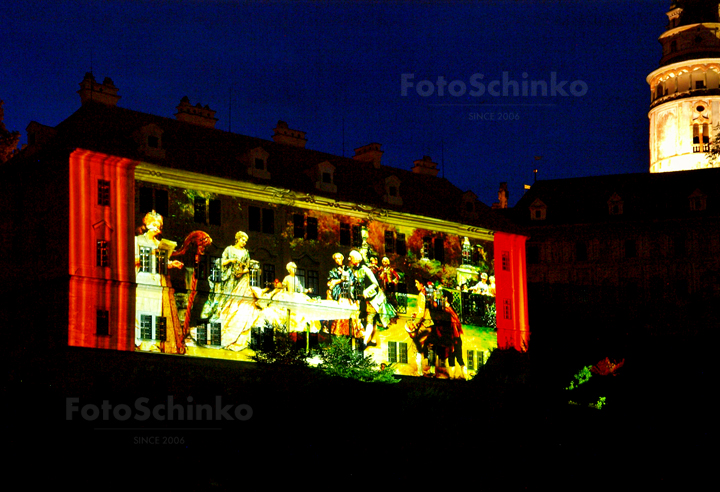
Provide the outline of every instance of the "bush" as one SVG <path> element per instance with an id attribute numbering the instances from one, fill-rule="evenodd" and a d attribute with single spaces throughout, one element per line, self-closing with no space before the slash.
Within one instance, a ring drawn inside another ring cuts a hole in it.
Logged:
<path id="1" fill-rule="evenodd" d="M 327 375 L 353 379 L 365 382 L 396 383 L 400 380 L 394 376 L 394 371 L 391 364 L 381 370 L 371 356 L 365 356 L 353 350 L 349 339 L 345 337 L 333 337 L 332 343 L 320 351 L 321 362 L 318 367 Z"/>

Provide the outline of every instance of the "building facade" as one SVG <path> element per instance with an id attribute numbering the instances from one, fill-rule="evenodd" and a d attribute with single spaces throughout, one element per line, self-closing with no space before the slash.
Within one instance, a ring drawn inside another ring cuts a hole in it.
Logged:
<path id="1" fill-rule="evenodd" d="M 647 329 L 664 333 L 704 329 L 719 322 L 715 306 L 720 298 L 720 168 L 684 172 L 617 175 L 538 181 L 510 212 L 517 223 L 526 225 L 530 238 L 527 243 L 528 283 L 531 294 L 531 311 L 550 319 L 574 319 L 578 329 L 596 324 L 606 332 L 614 328 L 640 331 Z"/>
<path id="2" fill-rule="evenodd" d="M 214 110 L 182 99 L 173 120 L 117 107 L 118 89 L 108 77 L 100 84 L 88 73 L 80 85 L 81 108 L 54 129 L 34 122 L 28 126 L 28 145 L 3 166 L 3 267 L 9 274 L 5 294 L 11 299 L 26 300 L 20 292 L 32 292 L 43 308 L 9 313 L 31 327 L 35 341 L 86 347 L 251 361 L 255 352 L 280 337 L 309 350 L 319 350 L 335 337 L 347 337 L 356 348 L 380 363 L 393 364 L 397 374 L 461 376 L 477 369 L 495 347 L 527 350 L 529 334 L 525 272 L 525 237 L 508 221 L 437 174 L 437 166 L 428 156 L 415 161 L 410 171 L 383 165 L 381 145 L 375 142 L 356 149 L 353 159 L 306 149 L 307 134 L 279 121 L 271 141 L 215 130 Z M 36 247 L 41 259 L 21 253 Z"/>

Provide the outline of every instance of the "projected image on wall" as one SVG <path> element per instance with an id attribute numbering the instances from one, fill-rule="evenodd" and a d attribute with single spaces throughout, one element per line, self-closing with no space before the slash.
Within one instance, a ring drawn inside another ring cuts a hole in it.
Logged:
<path id="1" fill-rule="evenodd" d="M 138 210 L 138 230 L 135 239 L 136 295 L 135 350 L 248 361 L 278 336 L 288 337 L 297 347 L 311 352 L 321 350 L 336 337 L 346 337 L 354 348 L 380 363 L 393 364 L 396 374 L 444 377 L 466 377 L 478 369 L 497 345 L 493 241 L 387 223 L 380 218 L 370 219 L 276 204 L 256 203 L 236 197 L 223 197 L 223 204 L 236 215 L 220 223 L 198 221 L 197 207 L 183 207 L 189 195 L 197 202 L 197 192 L 170 189 L 170 199 L 176 201 L 179 212 L 168 218 L 153 210 Z M 214 198 L 203 198 L 207 204 Z"/>

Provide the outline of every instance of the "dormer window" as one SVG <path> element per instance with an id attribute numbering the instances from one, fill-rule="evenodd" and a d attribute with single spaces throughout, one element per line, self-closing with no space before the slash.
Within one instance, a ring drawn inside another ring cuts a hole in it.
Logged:
<path id="1" fill-rule="evenodd" d="M 152 157 L 163 158 L 165 157 L 165 150 L 163 149 L 162 140 L 163 130 L 157 125 L 153 123 L 140 128 L 134 135 L 136 141 L 140 146 L 139 148 L 140 152 Z"/>
<path id="2" fill-rule="evenodd" d="M 475 214 L 476 210 L 476 206 L 477 196 L 471 191 L 466 191 L 462 196 L 461 206 L 460 211 L 466 215 L 471 216 Z"/>
<path id="3" fill-rule="evenodd" d="M 608 206 L 608 211 L 609 215 L 623 215 L 623 207 L 624 203 L 621 197 L 616 193 L 614 193 L 607 202 Z"/>
<path id="4" fill-rule="evenodd" d="M 700 189 L 697 189 L 688 197 L 689 201 L 689 206 L 691 211 L 701 211 L 706 210 L 706 195 L 702 193 Z"/>
<path id="5" fill-rule="evenodd" d="M 399 191 L 400 183 L 400 179 L 393 175 L 385 179 L 385 194 L 383 200 L 387 203 L 395 205 L 402 205 L 403 201 Z"/>
<path id="6" fill-rule="evenodd" d="M 248 174 L 251 176 L 262 179 L 270 179 L 271 175 L 269 171 L 268 172 L 267 161 L 269 154 L 262 147 L 258 147 L 251 150 L 248 155 Z"/>
<path id="7" fill-rule="evenodd" d="M 317 164 L 314 170 L 315 180 L 315 185 L 316 189 L 327 192 L 336 193 L 337 191 L 337 187 L 334 183 L 334 178 L 335 166 L 328 161 L 324 161 L 318 164 Z"/>
<path id="8" fill-rule="evenodd" d="M 531 204 L 529 208 L 530 212 L 530 219 L 534 221 L 537 220 L 546 220 L 547 205 L 538 198 Z"/>

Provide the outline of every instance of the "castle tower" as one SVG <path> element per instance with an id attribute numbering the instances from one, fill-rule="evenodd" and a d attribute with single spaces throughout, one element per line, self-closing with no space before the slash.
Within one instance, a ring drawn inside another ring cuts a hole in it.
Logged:
<path id="1" fill-rule="evenodd" d="M 720 130 L 720 2 L 705 0 L 673 0 L 667 15 L 669 20 L 667 28 L 659 38 L 662 48 L 662 56 L 658 68 L 647 76 L 647 81 L 650 86 L 651 100 L 649 115 L 650 129 L 650 173 L 698 169 L 708 167 L 720 167 L 720 161 L 710 165 L 706 157 L 711 140 Z"/>

